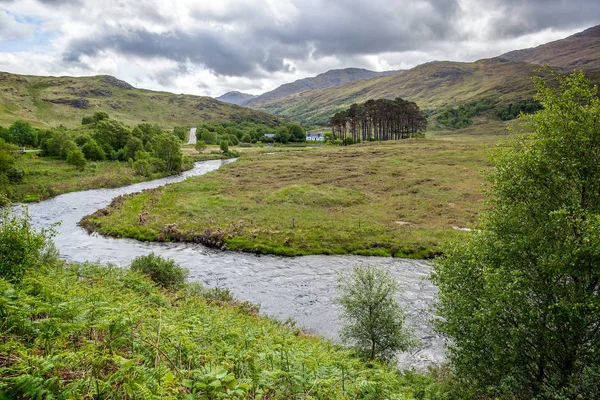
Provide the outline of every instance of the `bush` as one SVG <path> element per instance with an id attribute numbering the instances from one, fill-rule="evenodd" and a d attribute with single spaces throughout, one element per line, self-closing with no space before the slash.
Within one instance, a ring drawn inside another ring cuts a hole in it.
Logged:
<path id="1" fill-rule="evenodd" d="M 11 183 L 21 183 L 23 180 L 25 173 L 23 169 L 18 167 L 13 166 L 8 170 L 6 174 L 8 179 Z"/>
<path id="2" fill-rule="evenodd" d="M 226 140 L 222 140 L 220 144 L 220 149 L 223 153 L 227 153 L 229 150 L 229 142 Z"/>
<path id="3" fill-rule="evenodd" d="M 205 142 L 202 140 L 197 140 L 196 145 L 195 143 L 195 148 L 199 153 L 203 152 L 206 148 L 207 147 Z"/>
<path id="4" fill-rule="evenodd" d="M 77 169 L 82 170 L 85 168 L 86 164 L 86 160 L 83 153 L 80 149 L 76 149 L 74 150 L 73 150 L 67 155 L 66 162 L 71 165 L 75 166 Z"/>
<path id="5" fill-rule="evenodd" d="M 84 116 L 82 119 L 81 124 L 84 125 L 88 125 L 93 123 L 94 121 L 93 117 L 89 116 Z"/>
<path id="6" fill-rule="evenodd" d="M 131 270 L 143 273 L 149 276 L 151 280 L 163 287 L 168 289 L 175 288 L 184 283 L 188 275 L 188 270 L 180 267 L 172 260 L 157 256 L 153 252 L 148 255 L 136 257 L 132 262 L 130 266 Z"/>
<path id="7" fill-rule="evenodd" d="M 27 269 L 40 267 L 48 258 L 54 252 L 52 242 L 48 239 L 51 235 L 52 231 L 43 230 L 39 231 L 35 230 L 31 225 L 27 214 L 19 215 L 11 214 L 11 209 L 4 209 L 0 211 L 0 277 L 14 283 L 19 283 L 22 279 Z"/>
<path id="8" fill-rule="evenodd" d="M 100 161 L 106 159 L 106 155 L 104 151 L 94 139 L 89 139 L 83 146 L 81 149 L 86 159 L 93 161 Z"/>

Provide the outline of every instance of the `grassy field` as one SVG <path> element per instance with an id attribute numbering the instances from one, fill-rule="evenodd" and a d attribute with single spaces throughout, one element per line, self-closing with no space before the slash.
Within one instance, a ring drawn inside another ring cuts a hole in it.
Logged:
<path id="1" fill-rule="evenodd" d="M 160 175 L 148 177 L 137 175 L 127 162 L 102 161 L 98 162 L 89 162 L 84 171 L 80 171 L 73 166 L 68 164 L 64 160 L 47 157 L 40 157 L 35 153 L 25 153 L 18 156 L 15 166 L 25 171 L 23 182 L 18 184 L 10 184 L 8 188 L 11 200 L 17 202 L 32 202 L 46 199 L 64 193 L 75 191 L 99 188 L 117 187 L 160 177 Z"/>
<path id="2" fill-rule="evenodd" d="M 333 147 L 280 152 L 263 149 L 246 152 L 238 161 L 212 173 L 170 186 L 119 199 L 108 209 L 88 218 L 85 225 L 104 234 L 148 240 L 181 240 L 201 242 L 211 246 L 251 252 L 287 255 L 322 254 L 356 254 L 420 258 L 434 256 L 445 239 L 464 234 L 459 228 L 472 228 L 483 205 L 481 170 L 489 166 L 486 149 L 506 135 L 505 125 L 494 121 L 477 121 L 472 129 L 463 131 L 437 132 L 430 138 L 378 143 L 367 143 L 346 147 Z"/>

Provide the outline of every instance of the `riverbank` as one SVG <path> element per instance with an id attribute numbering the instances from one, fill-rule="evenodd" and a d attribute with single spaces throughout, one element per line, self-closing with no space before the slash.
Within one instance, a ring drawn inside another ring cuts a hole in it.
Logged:
<path id="1" fill-rule="evenodd" d="M 171 173 L 156 173 L 146 176 L 138 174 L 129 162 L 107 161 L 89 161 L 84 170 L 80 170 L 61 159 L 49 157 L 41 157 L 35 153 L 25 153 L 17 155 L 15 167 L 23 171 L 23 177 L 21 182 L 8 184 L 9 199 L 14 202 L 28 203 L 42 201 L 66 193 L 101 188 L 114 188 L 157 179 L 177 174 Z M 184 165 L 185 170 L 192 168 L 194 164 Z"/>
<path id="2" fill-rule="evenodd" d="M 118 199 L 110 206 L 86 218 L 82 223 L 88 230 L 115 237 L 126 237 L 147 241 L 181 241 L 198 242 L 216 248 L 256 253 L 291 256 L 317 254 L 349 254 L 411 258 L 429 258 L 439 254 L 440 245 L 444 240 L 466 234 L 461 230 L 473 225 L 482 206 L 481 169 L 488 166 L 486 152 L 479 141 L 454 139 L 450 140 L 419 139 L 380 143 L 368 143 L 340 148 L 305 149 L 300 151 L 249 153 L 236 162 L 207 175 L 173 185 Z"/>
<path id="3" fill-rule="evenodd" d="M 186 284 L 174 289 L 161 289 L 145 276 L 125 269 L 91 263 L 66 265 L 57 259 L 47 259 L 44 264 L 28 271 L 20 285 L 0 279 L 0 298 L 7 313 L 2 325 L 0 394 L 8 398 L 35 398 L 58 397 L 118 399 L 135 397 L 204 398 L 365 398 L 375 394 L 380 398 L 429 399 L 443 389 L 432 374 L 402 373 L 393 367 L 375 363 L 368 365 L 357 358 L 353 352 L 320 337 L 309 335 L 291 325 L 257 315 L 256 306 L 233 299 L 227 290 L 205 288 L 197 284 Z"/>

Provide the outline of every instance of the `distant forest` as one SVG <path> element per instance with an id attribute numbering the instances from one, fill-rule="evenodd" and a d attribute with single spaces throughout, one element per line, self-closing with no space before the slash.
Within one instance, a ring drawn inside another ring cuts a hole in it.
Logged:
<path id="1" fill-rule="evenodd" d="M 361 104 L 352 104 L 349 109 L 337 113 L 331 118 L 330 123 L 335 140 L 340 138 L 344 144 L 348 144 L 371 140 L 378 141 L 397 140 L 411 137 L 425 129 L 427 125 L 427 120 L 424 114 L 414 102 L 407 101 L 401 98 L 396 98 L 395 100 L 383 99 L 369 100 Z"/>

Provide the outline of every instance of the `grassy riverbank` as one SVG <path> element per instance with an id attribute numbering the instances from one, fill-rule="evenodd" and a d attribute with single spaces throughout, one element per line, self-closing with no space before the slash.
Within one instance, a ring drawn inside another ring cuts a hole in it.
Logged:
<path id="1" fill-rule="evenodd" d="M 481 169 L 487 167 L 487 153 L 481 142 L 494 143 L 506 132 L 494 124 L 489 135 L 480 127 L 478 140 L 473 140 L 473 135 L 440 132 L 435 139 L 419 139 L 380 143 L 370 143 L 340 148 L 311 149 L 299 152 L 248 153 L 235 163 L 226 166 L 215 172 L 180 183 L 120 199 L 111 206 L 87 219 L 86 226 L 108 235 L 146 240 L 189 240 L 234 250 L 285 255 L 324 254 L 355 254 L 422 258 L 436 255 L 443 240 L 465 234 L 456 228 L 473 227 L 478 211 L 482 209 Z"/>
<path id="2" fill-rule="evenodd" d="M 24 220 L 15 220 L 2 213 L 1 229 L 6 241 L 18 243 L 23 246 L 1 247 L 0 258 L 9 261 L 0 268 L 0 336 L 0 398 L 63 399 L 79 398 L 112 399 L 191 399 L 263 399 L 286 398 L 325 399 L 359 398 L 418 399 L 441 398 L 442 388 L 433 374 L 402 373 L 393 367 L 374 362 L 369 365 L 361 361 L 350 351 L 322 338 L 308 335 L 290 325 L 259 316 L 255 305 L 234 300 L 225 289 L 207 289 L 195 283 L 184 284 L 168 281 L 163 273 L 161 283 L 169 282 L 168 289 L 157 286 L 148 276 L 123 268 L 93 264 L 65 264 L 51 249 L 43 233 L 35 233 Z"/>
<path id="3" fill-rule="evenodd" d="M 19 183 L 11 183 L 7 188 L 11 200 L 17 202 L 33 202 L 46 199 L 64 193 L 83 190 L 117 187 L 159 178 L 170 174 L 153 174 L 147 177 L 139 174 L 126 162 L 101 161 L 89 162 L 84 171 L 75 168 L 64 160 L 47 157 L 40 157 L 35 153 L 24 153 L 17 156 L 15 166 L 23 170 L 23 181 Z"/>

